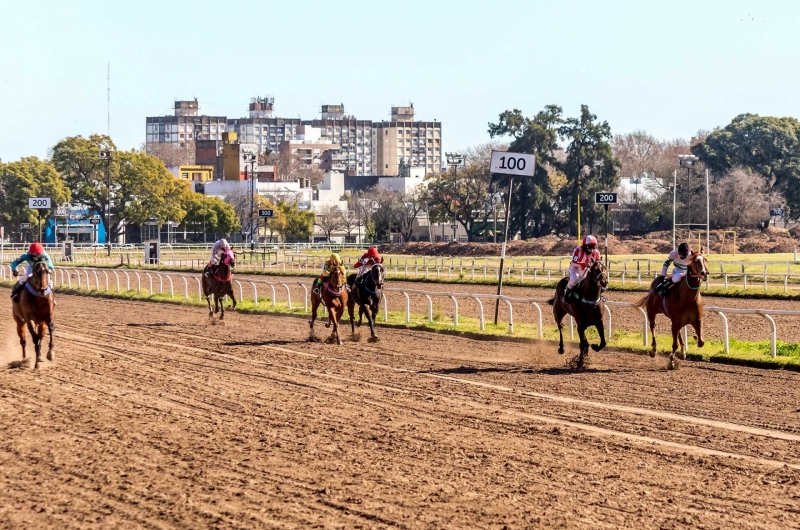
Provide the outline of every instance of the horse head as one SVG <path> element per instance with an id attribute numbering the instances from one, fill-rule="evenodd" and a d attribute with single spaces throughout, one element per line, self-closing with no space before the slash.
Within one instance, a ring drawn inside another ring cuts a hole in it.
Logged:
<path id="1" fill-rule="evenodd" d="M 588 276 L 594 284 L 598 285 L 604 291 L 608 286 L 608 271 L 603 262 L 598 260 L 598 261 L 593 262 L 589 270 Z"/>
<path id="2" fill-rule="evenodd" d="M 222 259 L 222 263 L 230 267 L 231 268 L 235 268 L 235 255 L 231 249 L 226 249 L 224 255 Z"/>
<path id="3" fill-rule="evenodd" d="M 48 265 L 44 262 L 39 262 L 35 263 L 32 273 L 28 281 L 30 285 L 41 293 L 45 291 L 50 284 L 50 273 Z"/>
<path id="4" fill-rule="evenodd" d="M 698 278 L 702 281 L 707 281 L 708 277 L 707 259 L 706 258 L 701 251 L 694 255 L 689 266 L 689 274 L 693 277 Z"/>
<path id="5" fill-rule="evenodd" d="M 330 275 L 328 281 L 329 286 L 336 289 L 340 288 L 344 285 L 346 278 L 345 272 L 342 266 L 336 266 L 331 270 Z"/>
<path id="6" fill-rule="evenodd" d="M 385 275 L 385 270 L 382 264 L 378 263 L 371 268 L 370 275 L 373 281 L 378 288 L 382 288 L 384 283 Z"/>

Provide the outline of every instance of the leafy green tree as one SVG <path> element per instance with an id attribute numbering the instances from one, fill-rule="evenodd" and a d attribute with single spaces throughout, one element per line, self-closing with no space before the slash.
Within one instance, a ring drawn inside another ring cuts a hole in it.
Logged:
<path id="1" fill-rule="evenodd" d="M 796 218 L 800 212 L 800 121 L 794 118 L 763 117 L 756 114 L 741 114 L 725 127 L 712 132 L 700 142 L 692 146 L 691 150 L 718 178 L 738 166 L 762 175 L 771 190 L 782 192 L 792 217 Z"/>
<path id="2" fill-rule="evenodd" d="M 220 234 L 226 236 L 239 229 L 239 221 L 232 206 L 224 202 L 221 198 L 213 196 L 203 198 L 202 194 L 193 192 L 183 207 L 187 212 L 183 222 L 193 231 L 202 233 L 204 224 L 206 233 Z"/>
<path id="3" fill-rule="evenodd" d="M 182 207 L 190 190 L 185 182 L 178 181 L 166 168 L 160 159 L 135 150 L 122 152 L 114 150 L 115 146 L 109 137 L 104 135 L 91 135 L 88 139 L 81 136 L 69 137 L 53 146 L 52 163 L 64 180 L 74 202 L 85 205 L 90 209 L 101 213 L 106 210 L 107 200 L 106 161 L 99 158 L 101 150 L 113 151 L 109 165 L 111 205 L 111 238 L 115 239 L 122 233 L 126 222 L 141 224 L 151 219 L 160 224 L 169 221 L 181 222 L 186 212 Z"/>
<path id="4" fill-rule="evenodd" d="M 586 105 L 582 105 L 580 117 L 566 119 L 558 130 L 559 136 L 567 142 L 566 153 L 566 160 L 560 164 L 567 179 L 567 184 L 560 192 L 562 202 L 570 206 L 570 230 L 577 228 L 577 199 L 580 194 L 582 219 L 587 221 L 591 233 L 596 223 L 602 219 L 602 210 L 594 205 L 594 192 L 614 190 L 620 184 L 617 173 L 620 163 L 614 156 L 610 142 L 612 137 L 610 127 L 606 121 L 598 122 L 597 116 L 591 113 Z"/>
<path id="5" fill-rule="evenodd" d="M 285 202 L 281 202 L 277 205 L 276 209 L 280 211 L 280 216 L 283 221 L 280 230 L 281 235 L 284 242 L 307 241 L 313 232 L 314 216 L 313 212 L 306 210 L 299 210 L 297 205 Z"/>
<path id="6" fill-rule="evenodd" d="M 507 150 L 513 152 L 533 154 L 537 157 L 535 171 L 533 178 L 515 179 L 510 220 L 510 234 L 519 233 L 522 239 L 543 235 L 550 232 L 554 223 L 556 212 L 550 199 L 559 189 L 552 189 L 550 174 L 558 164 L 556 156 L 559 149 L 558 140 L 558 127 L 563 124 L 562 108 L 556 105 L 548 105 L 531 119 L 525 118 L 519 109 L 501 113 L 497 124 L 488 124 L 490 137 L 512 136 L 513 140 Z M 507 185 L 506 177 L 494 181 L 502 188 Z"/>
<path id="7" fill-rule="evenodd" d="M 53 165 L 36 157 L 27 157 L 15 162 L 4 164 L 0 163 L 0 223 L 9 234 L 18 231 L 20 223 L 30 223 L 36 234 L 52 210 L 33 210 L 28 207 L 28 199 L 32 197 L 50 197 L 52 205 L 56 206 L 66 203 L 70 200 L 70 193 Z"/>

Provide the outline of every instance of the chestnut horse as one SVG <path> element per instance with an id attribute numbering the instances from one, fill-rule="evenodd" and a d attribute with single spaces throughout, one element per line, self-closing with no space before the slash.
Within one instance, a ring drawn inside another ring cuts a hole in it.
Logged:
<path id="1" fill-rule="evenodd" d="M 335 342 L 339 345 L 343 344 L 339 334 L 339 322 L 348 303 L 348 293 L 345 287 L 345 272 L 342 266 L 336 266 L 330 272 L 330 276 L 320 289 L 320 293 L 312 292 L 311 300 L 312 304 L 312 318 L 310 322 L 311 334 L 313 338 L 314 330 L 313 331 L 314 323 L 317 318 L 317 312 L 320 304 L 324 304 L 328 311 L 328 320 L 326 327 L 334 326 L 331 334 L 327 340 L 330 343 Z"/>
<path id="2" fill-rule="evenodd" d="M 359 326 L 361 326 L 364 314 L 366 315 L 371 334 L 370 341 L 375 343 L 378 339 L 375 329 L 375 320 L 382 296 L 382 292 L 385 275 L 385 270 L 382 264 L 376 263 L 365 273 L 356 281 L 356 274 L 350 274 L 347 282 L 351 289 L 350 296 L 348 300 L 348 311 L 351 327 L 351 333 L 355 333 L 354 307 L 358 303 L 359 311 Z"/>
<path id="3" fill-rule="evenodd" d="M 605 309 L 602 293 L 608 286 L 608 274 L 605 265 L 600 261 L 594 261 L 574 291 L 581 295 L 579 300 L 564 301 L 563 296 L 568 281 L 567 277 L 561 279 L 557 285 L 555 297 L 547 302 L 553 306 L 554 317 L 558 326 L 560 339 L 558 353 L 564 354 L 563 331 L 563 318 L 568 314 L 574 318 L 578 328 L 580 355 L 570 363 L 572 367 L 581 369 L 585 367 L 588 355 L 589 343 L 585 335 L 586 328 L 594 325 L 599 333 L 600 345 L 590 345 L 594 351 L 598 352 L 606 346 L 603 318 Z"/>
<path id="4" fill-rule="evenodd" d="M 209 318 L 213 318 L 214 313 L 220 313 L 220 320 L 223 320 L 225 312 L 223 300 L 226 295 L 230 297 L 232 301 L 232 309 L 236 308 L 237 303 L 232 286 L 232 270 L 235 266 L 235 257 L 231 249 L 227 249 L 220 262 L 215 272 L 206 277 L 205 273 L 202 278 L 202 285 L 203 293 L 207 301 L 209 310 Z M 214 309 L 212 312 L 211 303 L 211 299 L 212 295 L 214 299 Z"/>
<path id="5" fill-rule="evenodd" d="M 697 334 L 696 338 L 698 347 L 703 348 L 702 331 L 703 305 L 700 289 L 702 282 L 708 279 L 707 260 L 701 252 L 694 254 L 684 279 L 668 291 L 663 297 L 655 291 L 655 287 L 663 280 L 662 276 L 655 277 L 647 294 L 635 304 L 639 307 L 646 307 L 647 316 L 652 337 L 652 348 L 649 356 L 655 357 L 656 353 L 655 320 L 657 314 L 661 313 L 671 320 L 671 326 L 673 341 L 668 368 L 675 369 L 679 366 L 675 359 L 679 342 L 681 347 L 679 359 L 686 360 L 686 347 L 681 331 L 684 326 L 691 325 Z"/>
<path id="6" fill-rule="evenodd" d="M 38 368 L 41 358 L 41 345 L 44 333 L 44 326 L 47 325 L 49 336 L 49 347 L 47 355 L 48 362 L 54 360 L 53 347 L 54 317 L 54 298 L 50 281 L 50 272 L 46 263 L 38 262 L 34 265 L 32 274 L 19 294 L 17 303 L 12 302 L 13 317 L 16 323 L 17 331 L 22 349 L 22 358 L 26 358 L 26 349 L 25 327 L 27 326 L 34 343 L 36 358 L 34 368 Z"/>

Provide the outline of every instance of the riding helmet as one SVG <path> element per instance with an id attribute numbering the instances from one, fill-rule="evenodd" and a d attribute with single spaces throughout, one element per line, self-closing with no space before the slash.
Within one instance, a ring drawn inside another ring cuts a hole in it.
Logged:
<path id="1" fill-rule="evenodd" d="M 332 263 L 341 263 L 342 261 L 340 256 L 336 253 L 332 253 L 329 258 L 329 261 Z"/>
<path id="2" fill-rule="evenodd" d="M 367 254 L 368 256 L 373 258 L 377 258 L 379 255 L 377 248 L 373 246 L 368 249 Z"/>
<path id="3" fill-rule="evenodd" d="M 41 243 L 37 242 L 32 243 L 32 244 L 29 249 L 29 253 L 32 254 L 42 254 L 44 253 L 44 249 Z"/>
<path id="4" fill-rule="evenodd" d="M 584 237 L 583 242 L 583 246 L 597 246 L 597 239 L 592 235 L 588 235 Z"/>
<path id="5" fill-rule="evenodd" d="M 690 247 L 688 243 L 684 242 L 679 245 L 678 250 L 679 255 L 684 256 L 688 255 L 690 251 Z"/>

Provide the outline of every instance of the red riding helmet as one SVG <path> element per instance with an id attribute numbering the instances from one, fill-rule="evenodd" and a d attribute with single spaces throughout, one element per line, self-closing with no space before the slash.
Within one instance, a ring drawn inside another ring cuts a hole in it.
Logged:
<path id="1" fill-rule="evenodd" d="M 37 242 L 35 242 L 30 246 L 29 251 L 30 254 L 35 254 L 39 255 L 44 253 L 44 249 L 41 243 Z"/>
<path id="2" fill-rule="evenodd" d="M 584 237 L 582 244 L 584 246 L 592 245 L 597 246 L 597 239 L 592 235 L 588 235 Z"/>
<path id="3" fill-rule="evenodd" d="M 373 258 L 377 258 L 380 256 L 376 247 L 370 247 L 367 252 L 367 256 Z"/>

